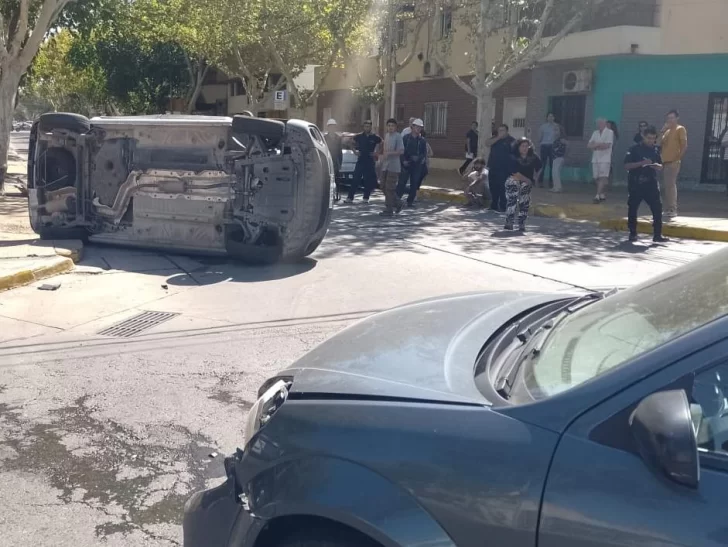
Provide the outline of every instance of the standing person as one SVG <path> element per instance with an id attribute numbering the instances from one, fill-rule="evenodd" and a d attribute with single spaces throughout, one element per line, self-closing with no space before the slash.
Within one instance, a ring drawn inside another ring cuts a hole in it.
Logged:
<path id="1" fill-rule="evenodd" d="M 404 151 L 401 157 L 402 167 L 397 187 L 397 195 L 398 199 L 397 212 L 401 210 L 402 205 L 401 200 L 404 194 L 408 181 L 410 186 L 407 201 L 407 207 L 414 207 L 414 202 L 421 183 L 424 171 L 427 154 L 427 144 L 425 139 L 422 135 L 422 131 L 424 124 L 421 119 L 415 119 L 411 127 L 413 132 L 403 137 Z"/>
<path id="2" fill-rule="evenodd" d="M 613 156 L 616 145 L 619 139 L 619 134 L 618 127 L 616 122 L 612 120 L 607 120 L 607 127 L 612 131 L 614 136 L 614 140 L 612 148 L 612 158 L 610 161 L 610 167 L 609 180 L 608 184 L 609 186 L 613 185 L 613 180 L 614 160 Z"/>
<path id="3" fill-rule="evenodd" d="M 637 216 L 639 207 L 642 201 L 646 202 L 651 210 L 653 218 L 653 242 L 668 242 L 668 238 L 662 236 L 662 205 L 657 174 L 663 167 L 660 163 L 661 159 L 656 147 L 657 131 L 654 127 L 647 127 L 643 133 L 643 141 L 639 144 L 634 144 L 629 150 L 625 159 L 625 167 L 628 171 L 628 214 L 629 242 L 638 240 L 637 229 Z"/>
<path id="4" fill-rule="evenodd" d="M 472 171 L 467 176 L 469 184 L 464 193 L 467 201 L 467 206 L 477 206 L 482 207 L 487 196 L 488 192 L 488 181 L 489 171 L 486 167 L 485 162 L 482 158 L 475 158 L 472 163 Z"/>
<path id="5" fill-rule="evenodd" d="M 401 165 L 400 158 L 404 151 L 404 146 L 402 137 L 397 130 L 397 123 L 396 119 L 392 118 L 387 121 L 387 132 L 384 138 L 383 146 L 382 169 L 382 184 L 385 197 L 385 209 L 379 215 L 390 217 L 394 215 L 394 209 L 398 207 L 397 186 L 401 170 Z"/>
<path id="6" fill-rule="evenodd" d="M 338 132 L 338 126 L 336 120 L 332 118 L 327 121 L 327 130 L 324 137 L 331 154 L 334 166 L 336 190 L 335 201 L 340 201 L 340 188 L 339 183 L 340 171 L 343 161 L 343 148 L 342 139 Z"/>
<path id="7" fill-rule="evenodd" d="M 515 140 L 509 133 L 509 126 L 506 124 L 501 124 L 498 128 L 495 136 L 485 142 L 490 149 L 490 154 L 488 158 L 489 182 L 489 187 L 491 195 L 491 203 L 489 209 L 498 212 L 505 212 L 506 206 L 505 184 L 507 179 L 510 174 L 509 170 L 511 166 L 511 159 L 514 153 L 514 146 Z"/>
<path id="8" fill-rule="evenodd" d="M 477 122 L 472 122 L 470 130 L 466 133 L 465 152 L 465 160 L 461 167 L 457 170 L 461 176 L 465 175 L 468 168 L 477 154 L 479 141 L 478 124 Z"/>
<path id="9" fill-rule="evenodd" d="M 643 120 L 639 122 L 638 127 L 638 131 L 634 136 L 633 140 L 635 144 L 640 144 L 643 142 L 643 138 L 644 132 L 649 126 L 648 122 Z"/>
<path id="10" fill-rule="evenodd" d="M 667 221 L 674 219 L 678 213 L 677 180 L 680 172 L 681 164 L 688 147 L 687 132 L 685 127 L 679 124 L 679 113 L 676 109 L 667 113 L 667 120 L 661 132 L 659 143 L 661 147 L 661 156 L 663 167 L 663 190 L 665 194 L 665 208 L 664 215 Z"/>
<path id="11" fill-rule="evenodd" d="M 553 188 L 549 191 L 557 193 L 563 192 L 561 174 L 567 151 L 567 135 L 564 127 L 560 125 L 557 138 L 554 142 L 552 149 L 553 157 L 554 157 L 552 166 L 553 172 Z"/>
<path id="12" fill-rule="evenodd" d="M 352 204 L 360 182 L 363 187 L 363 203 L 368 205 L 371 193 L 376 187 L 377 180 L 376 167 L 377 151 L 382 141 L 380 137 L 372 132 L 372 124 L 371 120 L 366 120 L 363 125 L 363 131 L 355 136 L 353 140 L 354 151 L 357 157 L 353 179 L 350 188 L 348 196 L 344 203 Z"/>
<path id="13" fill-rule="evenodd" d="M 417 119 L 413 117 L 410 117 L 408 126 L 402 130 L 401 135 L 403 138 L 407 135 L 411 134 L 413 122 Z"/>
<path id="14" fill-rule="evenodd" d="M 506 191 L 507 205 L 505 230 L 513 230 L 517 210 L 518 212 L 518 230 L 524 232 L 530 206 L 531 196 L 531 191 L 539 173 L 543 167 L 542 160 L 535 154 L 532 142 L 526 137 L 516 140 L 516 155 L 511 158 L 510 175 L 506 182 Z"/>
<path id="15" fill-rule="evenodd" d="M 545 171 L 547 166 L 551 168 L 550 177 L 550 185 L 553 186 L 553 170 L 552 166 L 553 160 L 552 147 L 557 135 L 558 126 L 555 122 L 555 117 L 553 113 L 549 112 L 545 123 L 541 125 L 539 132 L 540 154 L 541 159 L 544 163 L 544 168 L 540 171 L 538 183 L 540 187 L 543 187 L 544 177 Z"/>
<path id="16" fill-rule="evenodd" d="M 614 142 L 614 135 L 612 130 L 607 127 L 607 120 L 600 117 L 597 121 L 597 127 L 590 139 L 587 147 L 592 150 L 592 164 L 593 174 L 597 187 L 597 192 L 593 202 L 600 203 L 606 200 L 606 188 L 608 184 L 611 166 L 612 154 L 612 150 Z"/>

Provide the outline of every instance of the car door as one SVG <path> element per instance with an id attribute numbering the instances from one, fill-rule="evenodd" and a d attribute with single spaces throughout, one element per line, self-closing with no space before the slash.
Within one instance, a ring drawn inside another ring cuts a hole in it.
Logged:
<path id="1" fill-rule="evenodd" d="M 573 422 L 564 434 L 556 450 L 545 488 L 540 519 L 538 547 L 675 546 L 715 546 L 728 544 L 728 405 L 728 343 L 722 342 L 684 359 L 641 381 L 593 408 Z M 630 423 L 630 417 L 641 401 L 652 394 L 683 389 L 687 395 L 697 436 L 700 478 L 696 489 L 678 484 L 650 465 L 640 456 Z"/>

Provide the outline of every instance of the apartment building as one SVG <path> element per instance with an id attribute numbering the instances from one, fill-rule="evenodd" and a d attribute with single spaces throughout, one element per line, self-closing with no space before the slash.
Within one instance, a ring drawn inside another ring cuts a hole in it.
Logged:
<path id="1" fill-rule="evenodd" d="M 396 74 L 395 118 L 404 121 L 411 117 L 422 118 L 435 158 L 431 164 L 436 168 L 449 168 L 461 165 L 465 149 L 465 136 L 476 116 L 476 99 L 456 84 L 434 57 L 433 52 L 436 47 L 441 59 L 466 82 L 470 81 L 472 70 L 471 61 L 475 46 L 457 10 L 443 9 L 434 24 L 423 25 L 417 41 L 414 34 L 416 21 L 399 21 L 397 59 L 402 62 L 411 53 L 413 59 Z M 358 131 L 363 120 L 371 118 L 376 127 L 382 127 L 389 113 L 385 114 L 383 105 L 372 105 L 358 96 L 355 90 L 374 86 L 379 81 L 378 60 L 375 56 L 361 58 L 340 69 L 332 71 L 324 83 L 317 100 L 316 123 L 323 124 L 333 116 L 346 131 Z M 506 122 L 511 126 L 513 135 L 524 135 L 526 130 L 526 113 L 531 77 L 526 70 L 495 92 L 491 118 L 497 123 Z M 493 36 L 487 44 L 488 61 L 491 65 L 498 59 L 501 37 Z"/>
<path id="2" fill-rule="evenodd" d="M 303 111 L 292 108 L 290 89 L 286 86 L 279 90 L 277 85 L 281 77 L 281 74 L 270 74 L 262 96 L 258 101 L 252 102 L 244 84 L 241 78 L 228 76 L 222 69 L 211 68 L 206 75 L 196 107 L 195 111 L 200 114 L 224 116 L 231 116 L 252 110 L 257 117 L 283 118 L 292 117 L 299 117 L 313 120 L 315 113 L 315 106 L 309 107 Z M 316 66 L 310 65 L 294 80 L 299 89 L 308 90 L 313 90 L 316 73 Z"/>
<path id="3" fill-rule="evenodd" d="M 678 108 L 689 135 L 689 147 L 681 170 L 681 185 L 707 189 L 724 188 L 728 181 L 728 157 L 724 146 L 728 132 L 728 26 L 728 0 L 633 0 L 628 9 L 584 24 L 580 31 L 568 36 L 531 72 L 530 93 L 527 106 L 527 125 L 533 137 L 550 110 L 566 128 L 570 142 L 565 171 L 565 179 L 590 182 L 588 141 L 598 116 L 613 120 L 618 124 L 620 135 L 614 154 L 615 167 L 620 164 L 637 131 L 639 120 L 645 120 L 661 129 L 667 111 Z M 617 167 L 614 172 L 616 181 L 625 181 L 627 172 Z"/>

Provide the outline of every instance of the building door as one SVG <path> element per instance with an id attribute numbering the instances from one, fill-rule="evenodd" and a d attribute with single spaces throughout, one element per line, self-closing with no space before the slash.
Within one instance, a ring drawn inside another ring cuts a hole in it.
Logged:
<path id="1" fill-rule="evenodd" d="M 510 126 L 510 134 L 517 139 L 525 136 L 527 101 L 527 97 L 509 97 L 504 99 L 503 122 Z"/>
<path id="2" fill-rule="evenodd" d="M 711 184 L 728 184 L 728 93 L 714 93 L 709 96 L 708 113 L 703 160 L 703 169 L 701 182 Z"/>

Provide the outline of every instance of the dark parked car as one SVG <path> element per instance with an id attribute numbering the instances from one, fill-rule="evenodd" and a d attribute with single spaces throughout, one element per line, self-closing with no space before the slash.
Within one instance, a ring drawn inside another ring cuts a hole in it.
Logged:
<path id="1" fill-rule="evenodd" d="M 484 547 L 722 546 L 728 543 L 728 305 L 728 249 L 635 287 L 615 294 L 560 295 L 498 292 L 433 299 L 377 315 L 350 327 L 263 385 L 245 426 L 245 449 L 226 459 L 227 481 L 219 487 L 194 495 L 185 506 L 184 547 L 283 546 Z"/>
<path id="2" fill-rule="evenodd" d="M 283 259 L 299 259 L 312 253 L 324 238 L 329 224 L 333 199 L 334 178 L 332 158 L 319 130 L 312 124 L 299 120 L 282 121 L 249 117 L 155 116 L 85 118 L 76 114 L 54 113 L 43 115 L 30 132 L 28 175 L 30 225 L 44 239 L 84 238 L 104 243 L 229 256 L 250 262 L 273 262 Z"/>

